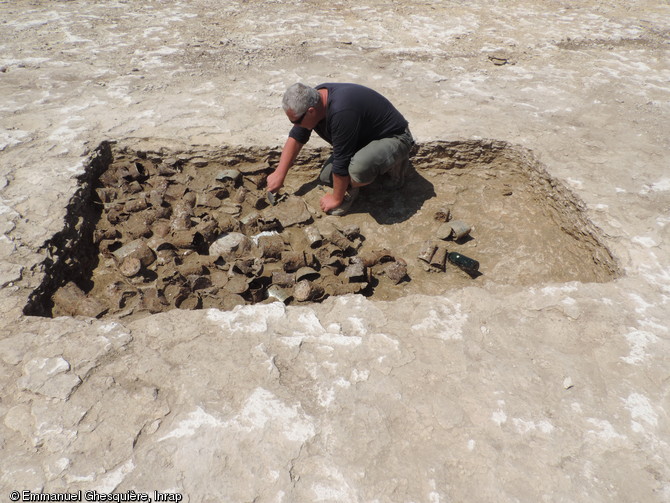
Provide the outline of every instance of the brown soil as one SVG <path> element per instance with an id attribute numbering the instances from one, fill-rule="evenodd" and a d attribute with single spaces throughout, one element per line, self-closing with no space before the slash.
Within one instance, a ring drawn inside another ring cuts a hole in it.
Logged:
<path id="1" fill-rule="evenodd" d="M 526 152 L 501 142 L 473 142 L 423 144 L 413 159 L 414 170 L 403 188 L 389 193 L 374 185 L 364 188 L 347 216 L 327 216 L 317 210 L 320 197 L 328 190 L 314 181 L 327 151 L 313 150 L 292 171 L 274 206 L 267 200 L 264 181 L 279 153 L 249 149 L 182 152 L 138 152 L 114 146 L 108 166 L 93 183 L 94 195 L 88 202 L 88 215 L 100 215 L 93 233 L 80 244 L 97 257 L 82 276 L 64 273 L 50 302 L 53 315 L 136 317 L 171 309 L 232 308 L 240 304 L 280 301 L 288 303 L 317 302 L 335 294 L 360 293 L 376 299 L 389 300 L 413 293 L 436 294 L 475 283 L 527 285 L 556 281 L 604 282 L 614 278 L 618 271 L 614 258 L 600 242 L 599 231 L 584 216 L 582 205 L 569 190 L 549 177 L 538 162 Z M 475 260 L 475 267 L 457 267 L 454 252 Z M 460 224 L 471 230 L 457 239 L 448 227 Z"/>

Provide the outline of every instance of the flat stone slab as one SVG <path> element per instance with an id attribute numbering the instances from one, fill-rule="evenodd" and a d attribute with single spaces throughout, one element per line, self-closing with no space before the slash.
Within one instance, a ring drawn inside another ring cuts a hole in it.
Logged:
<path id="1" fill-rule="evenodd" d="M 6 287 L 6 286 L 18 281 L 22 278 L 22 275 L 24 268 L 23 266 L 16 264 L 4 263 L 0 265 L 0 288 Z"/>
<path id="2" fill-rule="evenodd" d="M 25 363 L 23 370 L 23 376 L 19 379 L 18 384 L 19 389 L 28 390 L 47 397 L 66 400 L 77 386 L 81 383 L 81 379 L 75 374 L 68 372 L 70 369 L 70 364 L 61 357 L 54 357 L 52 358 L 35 358 Z"/>

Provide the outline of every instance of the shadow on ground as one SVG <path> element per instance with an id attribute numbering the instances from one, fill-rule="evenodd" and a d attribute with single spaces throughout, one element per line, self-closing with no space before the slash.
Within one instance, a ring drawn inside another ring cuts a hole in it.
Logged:
<path id="1" fill-rule="evenodd" d="M 422 208 L 427 200 L 434 198 L 436 194 L 433 184 L 415 170 L 402 188 L 394 191 L 385 191 L 377 188 L 372 185 L 368 188 L 363 188 L 358 200 L 352 208 L 351 213 L 368 213 L 379 225 L 390 225 L 400 223 L 410 219 Z"/>
<path id="2" fill-rule="evenodd" d="M 374 183 L 361 189 L 359 196 L 350 209 L 349 214 L 363 214 L 368 213 L 379 225 L 389 225 L 403 222 L 409 219 L 419 211 L 426 201 L 436 196 L 433 184 L 417 172 L 413 171 L 406 181 L 405 185 L 400 189 L 392 191 L 383 190 L 378 184 Z M 295 191 L 294 195 L 301 197 L 322 186 L 316 177 L 314 180 L 304 183 Z M 323 187 L 328 190 L 332 189 Z"/>

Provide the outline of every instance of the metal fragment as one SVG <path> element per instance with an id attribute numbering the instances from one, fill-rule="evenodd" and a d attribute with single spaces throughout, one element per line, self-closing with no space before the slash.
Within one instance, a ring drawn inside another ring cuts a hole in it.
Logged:
<path id="1" fill-rule="evenodd" d="M 305 234 L 309 243 L 312 248 L 317 248 L 321 246 L 323 242 L 323 237 L 319 231 L 315 226 L 308 226 L 304 228 Z"/>
<path id="2" fill-rule="evenodd" d="M 266 235 L 258 237 L 258 247 L 263 258 L 271 258 L 275 259 L 280 257 L 284 247 L 284 242 L 282 237 L 276 233 L 272 235 Z"/>
<path id="3" fill-rule="evenodd" d="M 295 283 L 295 277 L 296 279 L 295 273 L 289 273 L 280 271 L 272 272 L 272 284 L 282 287 L 292 287 Z"/>
<path id="4" fill-rule="evenodd" d="M 432 257 L 430 261 L 430 265 L 435 268 L 439 270 L 445 270 L 446 266 L 446 260 L 448 251 L 447 251 L 446 247 L 438 247 Z"/>
<path id="5" fill-rule="evenodd" d="M 155 256 L 153 252 L 143 240 L 137 239 L 112 252 L 114 256 L 117 260 L 122 261 L 129 257 L 134 257 L 139 259 L 143 267 L 146 267 L 155 261 Z"/>
<path id="6" fill-rule="evenodd" d="M 283 267 L 286 272 L 294 272 L 301 268 L 307 265 L 305 256 L 304 252 L 281 252 L 281 259 Z"/>
<path id="7" fill-rule="evenodd" d="M 306 267 L 302 267 L 296 271 L 295 276 L 296 282 L 304 279 L 314 280 L 320 277 L 320 273 L 314 269 L 310 267 L 304 266 Z"/>
<path id="8" fill-rule="evenodd" d="M 405 261 L 399 258 L 397 261 L 389 263 L 384 267 L 383 271 L 385 276 L 391 280 L 395 284 L 400 283 L 407 275 L 407 265 Z"/>
<path id="9" fill-rule="evenodd" d="M 225 284 L 223 288 L 227 291 L 234 294 L 242 294 L 248 290 L 248 286 L 249 280 L 245 276 L 239 275 L 235 275 Z"/>
<path id="10" fill-rule="evenodd" d="M 377 249 L 368 251 L 359 255 L 363 262 L 366 267 L 371 267 L 377 264 L 394 260 L 392 253 L 386 249 Z"/>
<path id="11" fill-rule="evenodd" d="M 452 231 L 452 238 L 455 240 L 459 240 L 463 238 L 469 234 L 471 230 L 471 226 L 465 222 L 460 220 L 452 220 L 449 224 L 451 225 Z"/>
<path id="12" fill-rule="evenodd" d="M 278 300 L 281 302 L 285 302 L 289 299 L 290 295 L 288 291 L 276 285 L 271 285 L 267 290 L 268 296 Z"/>
<path id="13" fill-rule="evenodd" d="M 54 293 L 52 300 L 54 303 L 54 309 L 58 312 L 73 316 L 79 315 L 94 318 L 98 317 L 105 313 L 108 309 L 106 305 L 96 299 L 90 298 L 73 282 L 69 282 Z"/>
<path id="14" fill-rule="evenodd" d="M 351 225 L 344 227 L 341 232 L 343 233 L 346 238 L 352 241 L 356 238 L 360 236 L 360 227 L 356 225 Z"/>
<path id="15" fill-rule="evenodd" d="M 453 229 L 451 223 L 442 223 L 435 232 L 434 236 L 438 239 L 445 240 L 452 238 L 453 233 Z"/>
<path id="16" fill-rule="evenodd" d="M 419 259 L 425 262 L 430 263 L 432 258 L 434 254 L 437 249 L 437 245 L 431 241 L 425 241 L 418 255 Z"/>
<path id="17" fill-rule="evenodd" d="M 220 181 L 229 180 L 237 181 L 240 178 L 241 174 L 238 170 L 232 169 L 227 170 L 222 170 L 216 174 L 215 179 Z"/>
<path id="18" fill-rule="evenodd" d="M 324 289 L 320 286 L 308 280 L 303 280 L 295 284 L 293 291 L 293 296 L 296 300 L 300 302 L 309 301 L 313 301 L 319 299 L 324 293 Z"/>
<path id="19" fill-rule="evenodd" d="M 449 221 L 451 217 L 451 213 L 449 208 L 444 208 L 439 210 L 435 213 L 434 218 L 436 221 L 443 222 L 447 222 Z"/>
<path id="20" fill-rule="evenodd" d="M 338 230 L 334 230 L 329 237 L 329 241 L 334 245 L 344 251 L 350 250 L 352 243 L 342 232 Z"/>
<path id="21" fill-rule="evenodd" d="M 345 269 L 343 273 L 344 277 L 348 279 L 351 282 L 358 282 L 367 280 L 366 272 L 366 268 L 363 261 L 360 257 L 352 257 L 349 265 Z"/>
<path id="22" fill-rule="evenodd" d="M 240 187 L 237 191 L 232 198 L 234 202 L 239 204 L 243 203 L 248 193 L 248 189 L 244 187 Z"/>
<path id="23" fill-rule="evenodd" d="M 141 271 L 142 265 L 139 259 L 131 256 L 124 259 L 119 266 L 119 270 L 123 276 L 128 277 L 132 277 L 136 275 Z"/>

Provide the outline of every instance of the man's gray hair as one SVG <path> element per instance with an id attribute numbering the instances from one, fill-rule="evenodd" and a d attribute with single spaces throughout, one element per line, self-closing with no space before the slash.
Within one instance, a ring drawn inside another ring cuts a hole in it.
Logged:
<path id="1" fill-rule="evenodd" d="M 318 103 L 320 99 L 320 95 L 317 90 L 300 83 L 295 83 L 288 88 L 283 96 L 282 105 L 285 112 L 291 110 L 295 115 L 299 116 L 306 112 L 311 107 L 315 107 Z"/>

